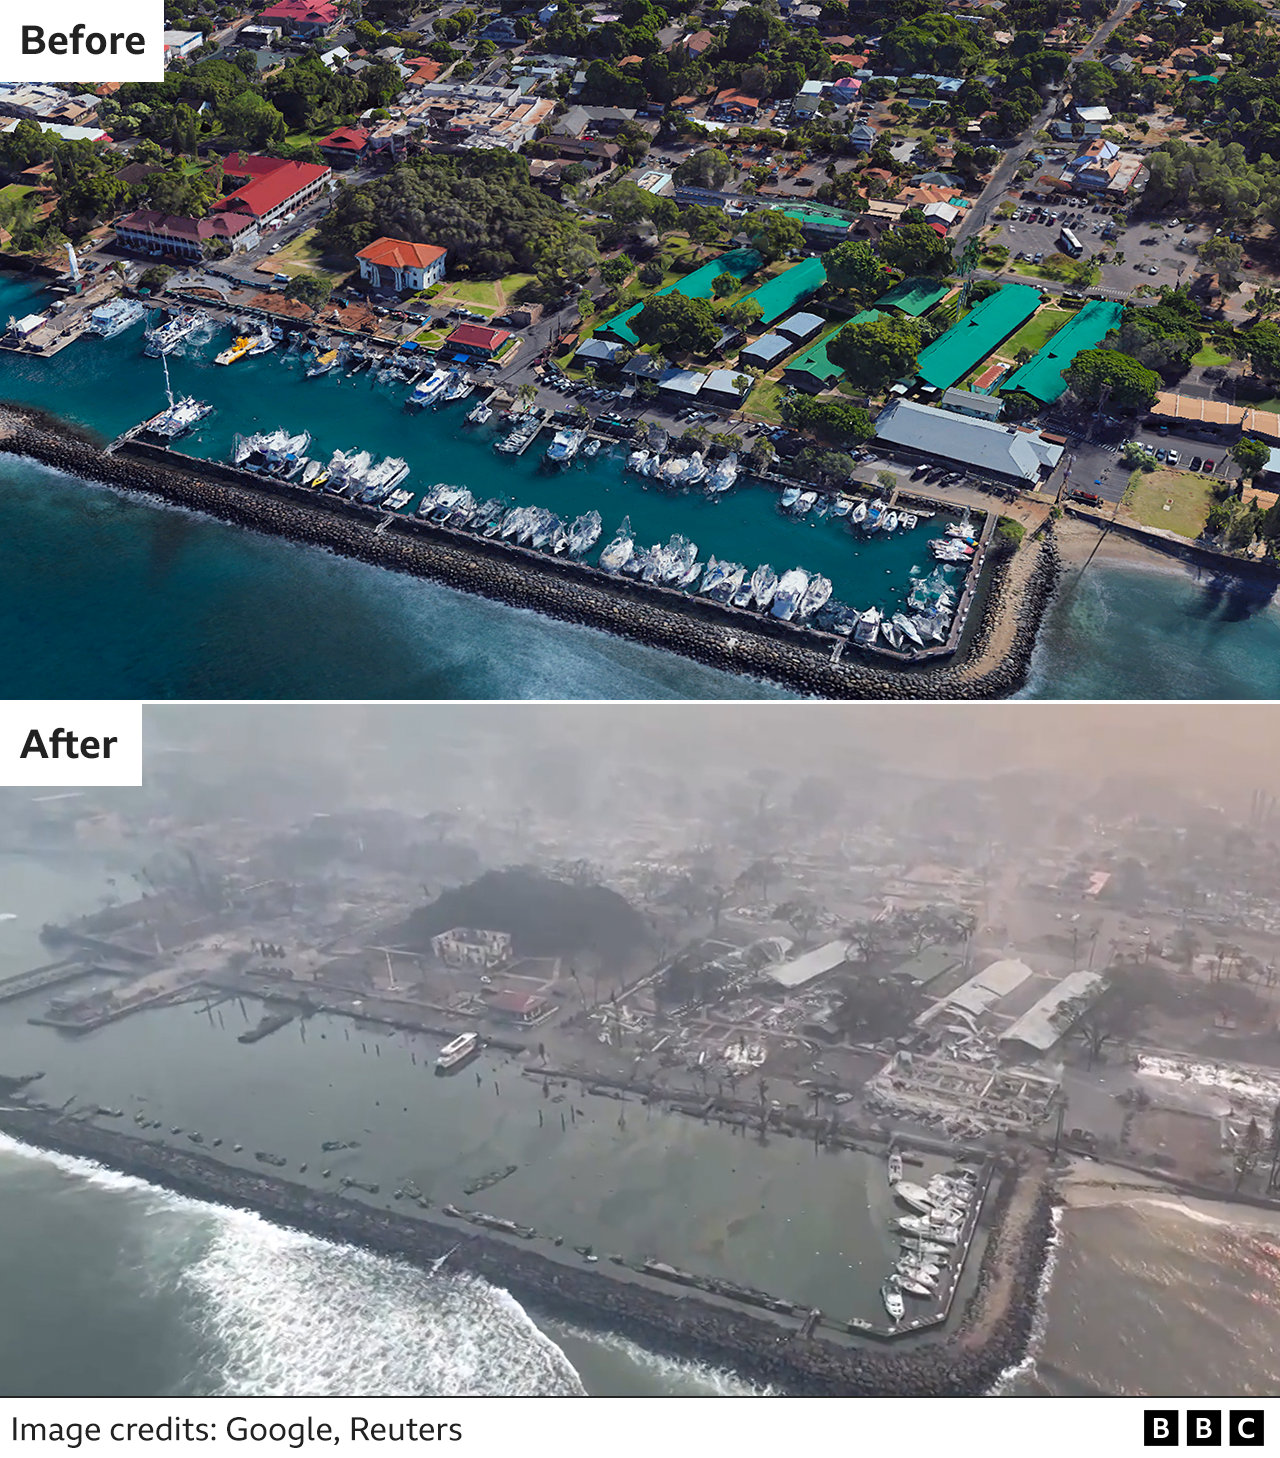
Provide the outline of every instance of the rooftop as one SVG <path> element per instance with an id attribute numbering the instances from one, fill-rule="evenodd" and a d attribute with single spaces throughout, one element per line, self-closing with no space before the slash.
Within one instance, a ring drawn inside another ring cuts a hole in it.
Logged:
<path id="1" fill-rule="evenodd" d="M 893 307 L 913 317 L 920 317 L 946 297 L 950 286 L 931 277 L 916 277 L 905 279 L 880 297 L 876 302 L 878 308 Z"/>
<path id="2" fill-rule="evenodd" d="M 844 941 L 832 941 L 797 958 L 768 969 L 768 976 L 783 987 L 790 988 L 800 986 L 835 969 L 847 959 L 848 943 Z"/>
<path id="3" fill-rule="evenodd" d="M 759 304 L 762 310 L 761 323 L 768 325 L 794 309 L 797 304 L 813 295 L 827 280 L 825 265 L 819 256 L 802 260 L 756 289 L 742 296 L 742 300 L 750 299 Z"/>
<path id="4" fill-rule="evenodd" d="M 901 399 L 892 402 L 881 413 L 874 426 L 877 438 L 911 451 L 948 458 L 958 464 L 1028 481 L 1038 480 L 1042 466 L 1056 464 L 1064 448 L 1044 442 L 1039 432 L 1027 431 Z"/>
<path id="5" fill-rule="evenodd" d="M 397 269 L 410 268 L 425 268 L 446 256 L 446 249 L 435 245 L 417 244 L 389 237 L 381 237 L 355 255 L 374 264 Z"/>
<path id="6" fill-rule="evenodd" d="M 920 353 L 917 369 L 920 378 L 940 389 L 954 384 L 984 359 L 1002 342 L 1035 313 L 1041 301 L 1038 289 L 1022 285 L 1005 286 L 983 300 L 944 334 Z"/>
<path id="7" fill-rule="evenodd" d="M 1002 383 L 1002 390 L 1021 390 L 1046 404 L 1054 402 L 1066 392 L 1067 385 L 1061 374 L 1080 352 L 1096 348 L 1107 333 L 1118 326 L 1124 307 L 1120 302 L 1093 300 L 1088 303 L 1046 342 L 1041 350 Z"/>
<path id="8" fill-rule="evenodd" d="M 1002 1034 L 1001 1041 L 1023 1043 L 1042 1052 L 1048 1051 L 1058 1042 L 1101 992 L 1105 984 L 1102 975 L 1086 971 L 1077 971 L 1066 977 Z"/>

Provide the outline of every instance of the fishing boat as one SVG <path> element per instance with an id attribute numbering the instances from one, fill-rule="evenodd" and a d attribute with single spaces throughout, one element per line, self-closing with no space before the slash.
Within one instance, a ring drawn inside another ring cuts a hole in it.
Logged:
<path id="1" fill-rule="evenodd" d="M 246 353 L 248 357 L 255 357 L 273 351 L 277 346 L 278 340 L 264 324 L 257 337 L 252 339 Z"/>
<path id="2" fill-rule="evenodd" d="M 804 491 L 799 496 L 795 504 L 795 514 L 799 516 L 806 515 L 816 503 L 818 498 L 817 493 L 813 491 Z"/>
<path id="3" fill-rule="evenodd" d="M 598 563 L 605 571 L 614 572 L 622 570 L 632 557 L 635 551 L 631 525 L 629 516 L 624 518 L 613 541 L 602 550 Z"/>
<path id="4" fill-rule="evenodd" d="M 705 594 L 714 601 L 725 604 L 738 592 L 746 575 L 746 567 L 736 563 L 722 563 L 719 576 L 709 589 L 704 588 Z"/>
<path id="5" fill-rule="evenodd" d="M 309 487 L 313 485 L 323 469 L 322 463 L 317 460 L 309 460 L 304 468 L 301 477 L 301 485 Z"/>
<path id="6" fill-rule="evenodd" d="M 894 1184 L 894 1196 L 919 1213 L 927 1215 L 932 1208 L 934 1201 L 926 1189 L 915 1183 L 900 1180 Z"/>
<path id="7" fill-rule="evenodd" d="M 206 320 L 202 312 L 194 310 L 182 310 L 157 329 L 148 332 L 143 352 L 152 357 L 170 354 L 194 334 Z"/>
<path id="8" fill-rule="evenodd" d="M 456 400 L 464 399 L 474 392 L 475 384 L 474 380 L 461 371 L 455 371 L 446 385 L 440 399 L 440 403 L 449 403 Z"/>
<path id="9" fill-rule="evenodd" d="M 425 380 L 419 381 L 408 398 L 408 403 L 413 406 L 422 407 L 433 404 L 444 391 L 449 381 L 449 372 L 443 369 L 436 369 Z"/>
<path id="10" fill-rule="evenodd" d="M 854 643 L 868 648 L 874 644 L 879 633 L 882 619 L 882 614 L 873 606 L 860 615 L 853 634 Z"/>
<path id="11" fill-rule="evenodd" d="M 868 509 L 867 503 L 862 500 L 858 500 L 853 506 L 850 513 L 850 519 L 853 524 L 860 525 L 866 520 Z"/>
<path id="12" fill-rule="evenodd" d="M 923 639 L 914 621 L 906 614 L 898 612 L 893 615 L 891 620 L 906 638 L 918 646 L 923 647 Z"/>
<path id="13" fill-rule="evenodd" d="M 550 464 L 558 466 L 566 465 L 574 459 L 586 438 L 586 430 L 573 428 L 560 430 L 556 433 L 551 444 L 546 451 L 544 459 Z"/>
<path id="14" fill-rule="evenodd" d="M 579 557 L 591 548 L 600 537 L 602 529 L 602 522 L 599 512 L 593 509 L 575 519 L 568 531 L 568 551 L 571 556 Z"/>
<path id="15" fill-rule="evenodd" d="M 901 1320 L 905 1314 L 905 1301 L 895 1282 L 887 1281 L 881 1288 L 881 1296 L 886 1312 L 895 1323 Z"/>
<path id="16" fill-rule="evenodd" d="M 326 375 L 336 368 L 338 361 L 338 349 L 332 348 L 319 354 L 312 365 L 305 370 L 305 378 L 313 378 Z"/>
<path id="17" fill-rule="evenodd" d="M 487 423 L 493 413 L 492 408 L 486 401 L 480 401 L 467 414 L 465 418 L 466 423 L 480 425 Z"/>
<path id="18" fill-rule="evenodd" d="M 739 475 L 738 455 L 731 451 L 726 457 L 716 464 L 707 481 L 707 490 L 709 494 L 717 494 L 730 490 Z"/>
<path id="19" fill-rule="evenodd" d="M 939 1225 L 932 1222 L 925 1216 L 914 1215 L 899 1218 L 895 1222 L 896 1228 L 911 1234 L 925 1236 L 930 1240 L 949 1246 L 959 1244 L 960 1232 L 957 1227 Z"/>
<path id="20" fill-rule="evenodd" d="M 838 495 L 829 513 L 834 518 L 848 516 L 854 504 L 853 499 L 843 495 Z"/>
<path id="21" fill-rule="evenodd" d="M 918 524 L 918 516 L 912 512 L 906 512 L 899 515 L 899 529 L 905 531 L 914 529 Z"/>
<path id="22" fill-rule="evenodd" d="M 224 366 L 237 362 L 247 354 L 253 341 L 246 334 L 235 338 L 231 345 L 215 356 L 215 363 Z"/>
<path id="23" fill-rule="evenodd" d="M 88 332 L 95 333 L 106 339 L 114 338 L 144 318 L 146 313 L 145 306 L 140 302 L 120 295 L 97 307 L 91 314 L 87 327 Z"/>
<path id="24" fill-rule="evenodd" d="M 402 488 L 396 488 L 382 503 L 382 508 L 387 511 L 398 512 L 412 500 L 413 492 Z"/>
<path id="25" fill-rule="evenodd" d="M 893 623 L 891 619 L 886 619 L 881 622 L 880 629 L 881 635 L 893 650 L 900 650 L 902 646 L 903 636 L 901 632 Z"/>
<path id="26" fill-rule="evenodd" d="M 770 610 L 773 617 L 785 621 L 790 621 L 795 615 L 809 585 L 809 574 L 798 568 L 784 572 L 778 582 Z"/>
<path id="27" fill-rule="evenodd" d="M 881 499 L 876 499 L 869 506 L 863 523 L 865 530 L 869 533 L 874 532 L 880 528 L 885 510 L 885 504 Z"/>
<path id="28" fill-rule="evenodd" d="M 898 529 L 899 521 L 899 517 L 897 512 L 893 510 L 886 511 L 883 521 L 882 529 L 886 534 L 890 534 Z"/>
<path id="29" fill-rule="evenodd" d="M 628 470 L 640 473 L 650 458 L 649 449 L 639 448 L 629 454 L 626 464 Z"/>
<path id="30" fill-rule="evenodd" d="M 820 575 L 814 575 L 810 579 L 796 611 L 796 616 L 800 619 L 806 619 L 811 616 L 828 601 L 833 591 L 831 581 Z"/>
<path id="31" fill-rule="evenodd" d="M 770 565 L 762 564 L 753 573 L 751 579 L 751 591 L 756 604 L 761 609 L 769 608 L 778 587 L 778 577 Z"/>
<path id="32" fill-rule="evenodd" d="M 599 452 L 601 444 L 600 440 L 596 438 L 592 438 L 586 443 L 581 452 L 584 458 L 590 459 L 595 457 Z"/>

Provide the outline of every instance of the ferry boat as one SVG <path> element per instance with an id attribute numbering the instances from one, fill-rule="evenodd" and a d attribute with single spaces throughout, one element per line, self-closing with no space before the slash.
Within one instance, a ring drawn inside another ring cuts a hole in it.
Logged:
<path id="1" fill-rule="evenodd" d="M 438 368 L 426 379 L 418 383 L 414 388 L 408 400 L 409 405 L 424 406 L 434 403 L 445 389 L 450 379 L 450 373 L 443 369 Z"/>
<path id="2" fill-rule="evenodd" d="M 145 307 L 141 302 L 118 296 L 92 311 L 87 329 L 106 339 L 113 338 L 132 326 L 145 316 Z"/>
<path id="3" fill-rule="evenodd" d="M 253 342 L 250 337 L 241 335 L 228 348 L 220 352 L 215 358 L 215 363 L 219 365 L 229 365 L 236 362 L 248 353 Z"/>
<path id="4" fill-rule="evenodd" d="M 480 1045 L 478 1033 L 470 1032 L 461 1035 L 447 1044 L 441 1050 L 435 1062 L 435 1070 L 437 1074 L 448 1073 L 460 1067 L 479 1052 Z"/>

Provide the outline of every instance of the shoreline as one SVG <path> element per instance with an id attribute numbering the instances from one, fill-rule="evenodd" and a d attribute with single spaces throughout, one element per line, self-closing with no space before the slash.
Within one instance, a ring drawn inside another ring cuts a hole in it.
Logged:
<path id="1" fill-rule="evenodd" d="M 679 606 L 666 606 L 628 580 L 604 579 L 553 558 L 526 564 L 502 545 L 423 530 L 379 530 L 383 514 L 336 510 L 327 503 L 245 486 L 217 465 L 148 450 L 140 459 L 121 452 L 108 455 L 87 432 L 29 407 L 0 404 L 0 452 L 33 459 L 75 477 L 183 508 L 269 536 L 277 536 L 368 563 L 673 652 L 713 668 L 773 682 L 802 695 L 830 699 L 993 699 L 1011 696 L 1026 684 L 1040 622 L 1058 579 L 1057 555 L 1050 538 L 1028 538 L 1015 552 L 990 551 L 958 652 L 942 666 L 881 667 L 860 657 L 851 644 L 838 662 L 822 647 L 804 646 L 789 625 L 750 620 L 701 600 L 681 598 Z"/>
<path id="2" fill-rule="evenodd" d="M 579 1265 L 455 1222 L 377 1211 L 348 1198 L 323 1194 L 275 1176 L 235 1170 L 202 1153 L 188 1152 L 63 1117 L 58 1111 L 11 1105 L 0 1109 L 0 1130 L 33 1147 L 86 1159 L 185 1196 L 233 1208 L 250 1209 L 272 1223 L 426 1267 L 451 1251 L 454 1263 L 513 1295 L 537 1314 L 628 1337 L 650 1350 L 732 1370 L 749 1380 L 797 1395 L 979 1395 L 992 1389 L 1004 1371 L 1022 1360 L 1034 1335 L 1037 1290 L 1052 1247 L 1054 1201 L 1043 1160 L 1009 1161 L 980 1219 L 988 1234 L 975 1289 L 950 1333 L 894 1349 L 838 1342 L 815 1333 L 811 1323 L 789 1322 L 718 1304 L 683 1289 L 675 1293 L 624 1268 Z"/>

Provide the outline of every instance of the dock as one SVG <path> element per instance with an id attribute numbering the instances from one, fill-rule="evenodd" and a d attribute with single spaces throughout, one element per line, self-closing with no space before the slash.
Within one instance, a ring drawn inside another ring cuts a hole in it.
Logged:
<path id="1" fill-rule="evenodd" d="M 109 970 L 93 968 L 76 959 L 64 959 L 0 981 L 0 1003 L 11 1001 L 35 992 L 65 984 L 95 970 Z"/>

